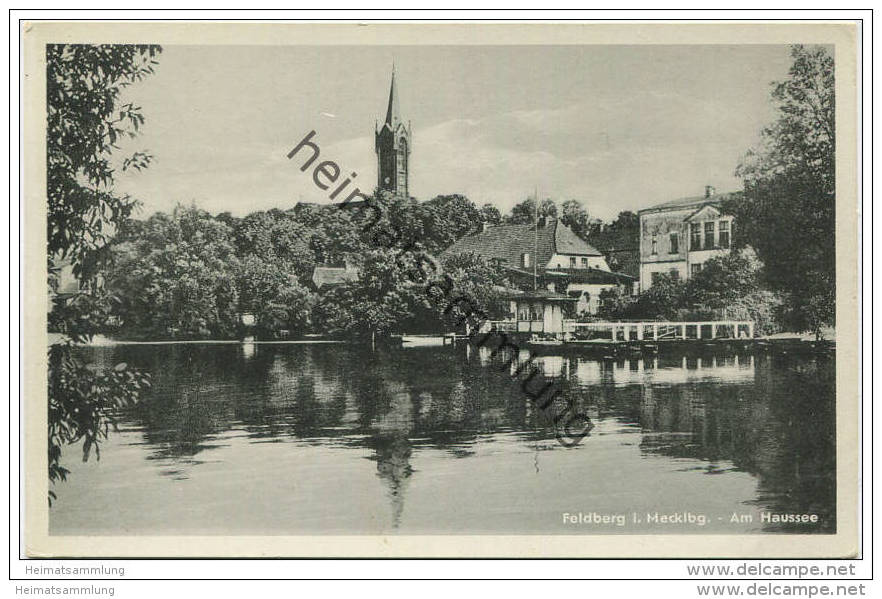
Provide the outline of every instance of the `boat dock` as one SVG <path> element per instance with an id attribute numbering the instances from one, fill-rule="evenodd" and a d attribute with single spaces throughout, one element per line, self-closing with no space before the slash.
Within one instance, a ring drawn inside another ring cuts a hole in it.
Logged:
<path id="1" fill-rule="evenodd" d="M 702 341 L 723 339 L 732 340 L 754 339 L 754 323 L 750 321 L 690 321 L 684 322 L 662 321 L 602 321 L 582 322 L 566 319 L 549 327 L 541 320 L 517 320 L 487 321 L 482 327 L 481 332 L 519 333 L 548 340 L 560 340 L 566 342 L 584 341 L 613 343 L 622 342 Z"/>

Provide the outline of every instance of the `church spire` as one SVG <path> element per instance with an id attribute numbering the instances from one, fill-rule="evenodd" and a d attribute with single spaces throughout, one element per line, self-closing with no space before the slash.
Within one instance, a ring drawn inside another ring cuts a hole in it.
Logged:
<path id="1" fill-rule="evenodd" d="M 375 129 L 375 149 L 378 160 L 378 188 L 405 198 L 409 197 L 409 156 L 411 149 L 411 134 L 410 125 L 403 122 L 400 115 L 395 66 L 393 61 L 392 70 L 392 75 L 385 121 L 379 129 Z"/>
<path id="2" fill-rule="evenodd" d="M 395 70 L 394 61 L 393 61 L 391 82 L 389 96 L 388 105 L 385 122 L 387 124 L 394 129 L 396 125 L 400 122 L 399 103 L 395 75 L 396 75 Z"/>

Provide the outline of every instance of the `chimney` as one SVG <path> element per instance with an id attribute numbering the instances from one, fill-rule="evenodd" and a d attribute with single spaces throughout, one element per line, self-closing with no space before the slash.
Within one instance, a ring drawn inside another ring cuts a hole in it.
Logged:
<path id="1" fill-rule="evenodd" d="M 706 185 L 705 188 L 705 198 L 709 198 L 715 195 L 715 187 L 714 187 L 710 185 Z"/>
<path id="2" fill-rule="evenodd" d="M 547 218 L 544 214 L 538 218 L 537 225 L 540 228 L 544 228 L 547 224 Z"/>
<path id="3" fill-rule="evenodd" d="M 492 225 L 486 221 L 481 222 L 481 231 L 482 233 L 487 231 Z"/>

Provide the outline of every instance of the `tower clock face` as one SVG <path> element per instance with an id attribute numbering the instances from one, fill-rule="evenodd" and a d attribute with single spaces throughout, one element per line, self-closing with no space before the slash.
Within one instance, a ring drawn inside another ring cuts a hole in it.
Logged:
<path id="1" fill-rule="evenodd" d="M 390 182 L 390 177 L 386 176 L 384 180 L 384 183 L 389 184 Z"/>

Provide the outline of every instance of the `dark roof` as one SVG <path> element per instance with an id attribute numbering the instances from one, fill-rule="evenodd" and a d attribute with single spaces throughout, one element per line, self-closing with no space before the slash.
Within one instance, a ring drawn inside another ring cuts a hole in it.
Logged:
<path id="1" fill-rule="evenodd" d="M 570 229 L 554 218 L 544 226 L 536 227 L 532 224 L 502 225 L 489 228 L 485 231 L 461 238 L 443 252 L 446 255 L 469 253 L 477 254 L 486 260 L 502 260 L 505 265 L 516 268 L 521 267 L 521 255 L 528 252 L 540 269 L 548 263 L 554 254 L 570 254 L 588 256 L 603 256 L 600 252 L 579 237 Z"/>
<path id="2" fill-rule="evenodd" d="M 614 272 L 626 274 L 636 279 L 639 275 L 639 249 L 633 248 L 611 249 L 605 251 L 607 262 L 610 267 Z"/>
<path id="3" fill-rule="evenodd" d="M 315 267 L 312 278 L 313 283 L 318 290 L 325 286 L 331 286 L 338 285 L 358 280 L 358 269 L 341 267 Z"/>
<path id="4" fill-rule="evenodd" d="M 694 207 L 698 208 L 706 204 L 718 204 L 725 200 L 733 196 L 738 192 L 729 192 L 707 196 L 703 195 L 699 196 L 693 196 L 681 198 L 665 202 L 640 210 L 639 213 L 661 210 L 669 210 Z"/>

